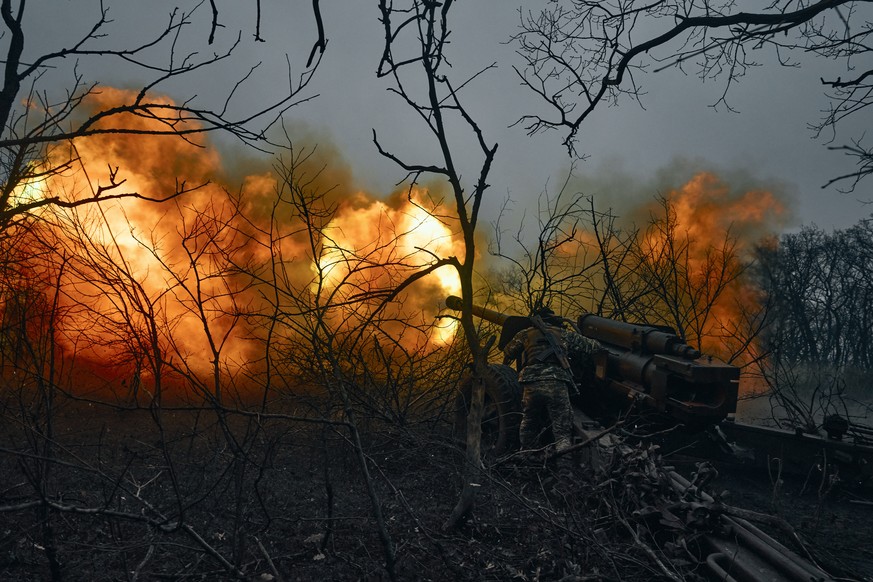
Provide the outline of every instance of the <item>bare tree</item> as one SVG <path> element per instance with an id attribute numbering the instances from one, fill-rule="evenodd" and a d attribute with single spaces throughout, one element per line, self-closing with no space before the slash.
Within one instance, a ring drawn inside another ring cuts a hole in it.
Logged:
<path id="1" fill-rule="evenodd" d="M 708 232 L 705 240 L 696 240 L 680 221 L 674 202 L 668 197 L 657 197 L 646 229 L 623 225 L 611 211 L 603 212 L 596 209 L 594 198 L 572 197 L 562 204 L 563 189 L 554 199 L 542 194 L 536 220 L 540 232 L 532 237 L 523 225 L 512 237 L 510 247 L 499 227 L 492 251 L 509 262 L 511 266 L 498 274 L 500 298 L 509 301 L 515 311 L 525 311 L 546 303 L 558 306 L 567 316 L 590 312 L 623 321 L 668 326 L 689 342 L 700 345 L 726 359 L 746 365 L 760 359 L 755 341 L 770 320 L 765 302 L 759 302 L 748 274 L 748 267 L 755 261 L 750 252 L 743 250 L 729 228 L 722 233 Z"/>
<path id="2" fill-rule="evenodd" d="M 405 232 L 386 219 L 375 240 L 360 244 L 343 240 L 341 229 L 334 227 L 345 207 L 321 178 L 324 168 L 319 166 L 311 151 L 291 147 L 275 167 L 280 182 L 267 220 L 253 219 L 244 227 L 255 232 L 259 246 L 267 257 L 245 269 L 259 294 L 261 306 L 246 317 L 260 338 L 271 338 L 268 355 L 277 378 L 321 395 L 320 414 L 325 417 L 342 415 L 346 431 L 342 439 L 350 445 L 365 488 L 390 579 L 396 579 L 397 551 L 385 515 L 375 473 L 382 472 L 367 450 L 367 422 L 385 422 L 395 430 L 403 430 L 410 409 L 420 406 L 425 410 L 433 410 L 433 400 L 446 400 L 445 377 L 453 368 L 446 368 L 443 353 L 425 344 L 434 322 L 425 322 L 404 311 L 396 298 L 404 298 L 404 290 L 433 270 L 434 257 L 424 249 L 402 250 L 401 241 L 415 231 Z M 332 533 L 329 525 L 324 539 Z M 437 373 L 419 376 L 429 370 Z"/>
<path id="3" fill-rule="evenodd" d="M 837 126 L 867 109 L 873 101 L 872 69 L 863 61 L 870 56 L 869 37 L 872 32 L 869 3 L 850 0 L 794 0 L 759 4 L 706 0 L 611 0 L 606 2 L 582 0 L 560 0 L 536 12 L 521 12 L 520 31 L 514 37 L 525 65 L 517 71 L 524 84 L 537 94 L 547 108 L 547 113 L 527 115 L 520 120 L 531 134 L 550 129 L 564 131 L 564 143 L 572 154 L 583 122 L 602 104 L 616 104 L 624 97 L 642 102 L 641 74 L 673 68 L 692 72 L 702 80 L 722 78 L 725 86 L 717 103 L 729 107 L 729 89 L 752 68 L 760 65 L 753 51 L 769 48 L 781 66 L 799 66 L 808 54 L 824 61 L 834 61 L 846 68 L 846 75 L 820 79 L 832 105 L 821 120 L 809 124 L 816 135 L 830 131 L 829 143 L 835 139 Z M 833 147 L 857 158 L 858 170 L 830 180 L 849 184 L 849 190 L 873 171 L 873 150 L 861 134 L 846 144 Z"/>
<path id="4" fill-rule="evenodd" d="M 678 220 L 674 206 L 668 198 L 658 197 L 659 211 L 651 216 L 649 228 L 636 240 L 636 271 L 648 293 L 637 305 L 636 315 L 640 320 L 670 326 L 687 342 L 698 346 L 707 338 L 717 337 L 719 325 L 729 325 L 729 322 L 714 322 L 716 305 L 723 300 L 725 293 L 741 276 L 745 267 L 739 256 L 736 237 L 727 229 L 718 243 L 696 241 Z"/>
<path id="5" fill-rule="evenodd" d="M 58 329 L 64 310 L 60 297 L 67 261 L 62 252 L 57 257 L 57 238 L 38 224 L 32 224 L 33 231 L 19 234 L 19 241 L 1 240 L 11 246 L 3 250 L 5 260 L 0 269 L 0 376 L 3 383 L 3 400 L 17 398 L 21 421 L 19 466 L 21 476 L 35 498 L 45 500 L 53 495 L 57 483 L 56 462 L 58 455 L 55 423 L 58 394 L 57 383 L 68 369 L 58 345 L 60 333 Z M 59 542 L 55 529 L 56 519 L 45 503 L 32 506 L 38 538 L 45 549 L 45 557 L 53 580 L 61 580 L 62 568 L 59 553 Z"/>
<path id="6" fill-rule="evenodd" d="M 72 141 L 102 134 L 152 135 L 193 140 L 203 132 L 225 131 L 248 144 L 264 143 L 266 131 L 284 111 L 311 97 L 301 94 L 317 67 L 326 42 L 317 1 L 314 3 L 318 37 L 305 67 L 296 75 L 290 71 L 286 93 L 252 106 L 239 107 L 247 81 L 252 80 L 257 64 L 225 87 L 224 96 L 180 96 L 176 101 L 160 94 L 207 70 L 218 70 L 241 46 L 241 33 L 233 37 L 215 39 L 217 12 L 213 1 L 213 25 L 208 50 L 201 50 L 192 30 L 204 2 L 193 2 L 190 9 L 176 9 L 167 15 L 166 23 L 141 44 L 134 44 L 117 31 L 110 8 L 102 2 L 93 4 L 96 10 L 91 23 L 71 44 L 54 47 L 38 29 L 29 27 L 29 12 L 25 1 L 2 0 L 0 8 L 4 29 L 3 42 L 4 72 L 0 96 L 0 228 L 4 228 L 16 217 L 46 205 L 75 206 L 98 199 L 133 196 L 123 188 L 124 180 L 113 171 L 111 183 L 100 185 L 84 196 L 63 196 L 42 186 L 50 177 L 75 172 L 78 155 Z M 119 101 L 107 102 L 101 94 L 105 89 L 102 80 L 89 80 L 83 72 L 87 65 L 126 67 L 145 80 L 138 89 L 127 91 Z M 139 193 L 153 199 L 167 199 L 178 192 Z"/>
<path id="7" fill-rule="evenodd" d="M 459 275 L 463 307 L 460 319 L 461 328 L 472 355 L 474 386 L 468 421 L 466 457 L 467 461 L 461 498 L 445 524 L 446 529 L 455 527 L 468 515 L 473 506 L 481 462 L 480 447 L 483 398 L 482 380 L 486 370 L 488 345 L 483 346 L 472 317 L 474 264 L 476 255 L 476 232 L 481 204 L 488 185 L 487 179 L 498 146 L 488 144 L 481 129 L 462 103 L 459 92 L 472 78 L 456 85 L 445 72 L 449 65 L 445 51 L 450 32 L 449 19 L 452 1 L 441 3 L 415 0 L 399 5 L 381 0 L 379 4 L 385 33 L 383 54 L 378 69 L 379 77 L 389 77 L 394 81 L 391 91 L 397 94 L 418 116 L 437 147 L 438 162 L 410 162 L 384 148 L 374 132 L 374 141 L 380 153 L 400 166 L 406 173 L 411 189 L 423 175 L 434 175 L 447 183 L 453 210 L 452 219 L 458 222 L 464 242 L 464 257 L 437 258 L 430 268 L 420 272 L 421 277 L 436 268 L 450 265 Z M 459 137 L 452 132 L 453 121 L 458 121 L 476 146 L 481 158 L 473 185 L 466 188 L 462 180 L 462 169 L 452 146 Z"/>
<path id="8" fill-rule="evenodd" d="M 588 212 L 591 232 L 597 251 L 602 275 L 601 284 L 591 291 L 595 306 L 594 312 L 606 316 L 624 321 L 633 316 L 637 303 L 648 291 L 636 275 L 634 256 L 635 243 L 640 234 L 636 227 L 619 228 L 618 217 L 611 209 L 604 211 L 597 210 L 593 196 L 589 201 Z"/>
<path id="9" fill-rule="evenodd" d="M 870 220 L 864 220 L 849 229 L 826 233 L 815 227 L 807 227 L 796 233 L 787 233 L 772 245 L 760 247 L 762 287 L 778 302 L 774 307 L 778 315 L 778 324 L 772 328 L 769 337 L 787 361 L 830 362 L 839 366 L 854 366 L 869 370 L 873 364 L 870 331 L 870 315 L 869 260 L 872 244 Z"/>
<path id="10" fill-rule="evenodd" d="M 555 196 L 544 190 L 539 196 L 536 214 L 522 217 L 508 242 L 501 223 L 511 210 L 511 200 L 506 201 L 495 224 L 495 237 L 489 252 L 509 263 L 510 267 L 499 274 L 501 281 L 500 294 L 513 300 L 513 308 L 522 313 L 532 313 L 545 304 L 564 313 L 579 313 L 590 310 L 590 290 L 597 272 L 599 250 L 586 235 L 585 229 L 589 206 L 594 200 L 567 191 L 571 174 L 569 174 Z M 531 220 L 535 221 L 536 240 L 530 240 Z"/>
<path id="11" fill-rule="evenodd" d="M 815 227 L 807 227 L 796 233 L 788 233 L 758 248 L 757 278 L 771 309 L 771 320 L 765 328 L 762 346 L 770 356 L 760 362 L 761 376 L 769 388 L 776 421 L 796 425 L 814 432 L 825 415 L 836 413 L 851 417 L 863 412 L 851 402 L 862 396 L 873 361 L 871 357 L 871 312 L 870 261 L 873 236 L 870 220 L 864 220 L 849 229 L 826 233 Z"/>
<path id="12" fill-rule="evenodd" d="M 134 578 L 162 568 L 177 535 L 187 539 L 198 563 L 203 557 L 234 578 L 252 577 L 250 570 L 268 552 L 257 536 L 280 513 L 269 500 L 295 493 L 263 485 L 271 479 L 271 461 L 289 424 L 314 423 L 323 426 L 348 427 L 345 420 L 331 420 L 329 410 L 320 416 L 294 416 L 266 405 L 267 394 L 251 412 L 236 378 L 257 376 L 229 355 L 228 340 L 245 319 L 254 319 L 245 301 L 252 299 L 251 277 L 244 276 L 247 251 L 255 242 L 241 217 L 241 198 L 226 194 L 226 204 L 216 195 L 209 204 L 193 207 L 177 205 L 171 236 L 154 226 L 144 232 L 109 221 L 103 204 L 40 216 L 30 245 L 15 246 L 19 255 L 41 249 L 34 257 L 19 256 L 4 272 L 2 355 L 0 370 L 5 378 L 17 378 L 21 385 L 3 392 L 4 435 L 11 444 L 28 434 L 32 447 L 4 445 L 0 464 L 20 468 L 4 474 L 18 475 L 22 467 L 33 492 L 18 489 L 15 504 L 4 498 L 0 514 L 36 513 L 32 521 L 43 529 L 39 541 L 53 579 L 63 579 L 68 569 L 63 563 L 70 549 L 51 528 L 61 514 L 64 527 L 75 522 L 90 528 L 104 521 L 115 537 L 104 546 L 135 562 L 124 567 Z M 135 434 L 120 433 L 96 446 L 96 456 L 76 453 L 81 435 L 54 431 L 56 396 L 64 394 L 63 405 L 117 413 L 122 421 L 138 427 Z M 140 409 L 140 399 L 115 401 L 111 377 L 107 379 L 108 399 L 92 393 L 63 374 L 89 353 L 106 356 L 140 377 L 147 410 Z M 196 344 L 205 347 L 205 359 L 192 353 Z M 276 349 L 271 338 L 265 338 L 264 349 Z M 55 338 L 66 334 L 67 345 L 59 346 Z M 306 274 L 311 263 L 293 265 Z M 179 326 L 182 317 L 199 325 Z M 82 485 L 87 495 L 69 493 Z M 298 378 L 288 374 L 283 380 L 292 384 Z M 306 285 L 293 291 L 304 297 Z M 141 425 L 141 412 L 151 424 Z M 263 338 L 253 330 L 251 341 Z M 179 423 L 179 414 L 192 420 Z"/>

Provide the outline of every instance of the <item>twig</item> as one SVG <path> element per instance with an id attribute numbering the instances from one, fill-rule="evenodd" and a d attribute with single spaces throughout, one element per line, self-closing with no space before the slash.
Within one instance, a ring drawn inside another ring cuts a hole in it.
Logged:
<path id="1" fill-rule="evenodd" d="M 260 550 L 271 570 L 277 582 L 283 582 L 283 579 L 272 560 L 271 557 L 262 543 L 258 537 L 254 537 L 255 540 Z"/>
<path id="2" fill-rule="evenodd" d="M 624 421 L 618 421 L 610 427 L 603 430 L 594 436 L 589 438 L 582 442 L 563 449 L 554 451 L 547 456 L 547 461 L 558 457 L 581 449 L 587 447 L 587 446 L 619 428 L 624 424 Z"/>
<path id="3" fill-rule="evenodd" d="M 680 578 L 673 572 L 669 569 L 649 545 L 644 542 L 639 536 L 633 527 L 624 519 L 619 518 L 619 521 L 631 535 L 636 543 L 657 565 L 666 577 L 675 582 L 681 582 Z"/>
<path id="4" fill-rule="evenodd" d="M 134 582 L 138 581 L 142 570 L 153 555 L 155 550 L 155 544 L 150 544 L 146 554 L 137 566 L 134 572 L 133 572 L 131 580 Z"/>

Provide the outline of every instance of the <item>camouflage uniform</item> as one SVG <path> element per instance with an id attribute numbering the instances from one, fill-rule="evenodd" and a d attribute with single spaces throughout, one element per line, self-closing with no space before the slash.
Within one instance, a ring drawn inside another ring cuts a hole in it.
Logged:
<path id="1" fill-rule="evenodd" d="M 519 331 L 504 348 L 505 363 L 519 359 L 519 381 L 523 389 L 523 416 L 520 429 L 521 448 L 533 448 L 539 436 L 549 425 L 550 420 L 556 448 L 565 448 L 571 444 L 572 428 L 572 418 L 569 395 L 573 380 L 571 372 L 562 367 L 548 340 L 538 328 L 534 327 Z M 552 325 L 546 325 L 546 330 L 564 353 L 567 358 L 583 368 L 594 368 L 593 354 L 600 349 L 600 344 L 575 332 Z M 544 416 L 546 424 L 542 425 L 540 421 Z"/>

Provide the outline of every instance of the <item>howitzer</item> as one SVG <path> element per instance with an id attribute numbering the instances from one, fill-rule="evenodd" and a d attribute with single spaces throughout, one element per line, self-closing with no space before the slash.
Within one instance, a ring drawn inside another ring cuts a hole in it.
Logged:
<path id="1" fill-rule="evenodd" d="M 736 410 L 740 369 L 713 357 L 705 355 L 683 341 L 673 330 L 663 327 L 628 323 L 588 314 L 578 317 L 576 325 L 580 334 L 600 342 L 603 349 L 595 355 L 595 370 L 573 370 L 585 400 L 621 406 L 629 400 L 640 402 L 686 425 L 705 426 L 717 423 Z M 528 317 L 509 315 L 475 305 L 471 311 L 475 315 L 502 327 L 498 346 L 501 350 L 517 332 L 533 325 Z M 460 298 L 451 296 L 446 299 L 447 307 L 458 310 L 462 307 Z"/>
<path id="2" fill-rule="evenodd" d="M 869 477 L 873 454 L 856 444 L 836 440 L 828 447 L 828 439 L 819 436 L 812 447 L 800 447 L 812 438 L 786 431 L 793 441 L 775 435 L 776 429 L 722 421 L 736 410 L 739 375 L 739 368 L 701 353 L 667 327 L 626 323 L 588 314 L 578 317 L 574 327 L 583 335 L 599 342 L 603 349 L 595 356 L 595 370 L 573 370 L 578 385 L 595 400 L 639 401 L 664 413 L 672 419 L 698 429 L 718 424 L 737 435 L 754 430 L 753 436 L 737 447 L 746 454 L 732 460 L 748 459 L 749 452 L 769 470 L 774 456 L 780 457 L 779 468 L 797 443 L 796 456 L 804 456 L 807 462 L 804 473 L 808 477 L 817 461 L 819 468 L 837 462 L 841 473 L 849 464 Z M 697 539 L 685 550 L 700 562 L 699 575 L 712 580 L 742 580 L 750 582 L 832 580 L 831 576 L 814 563 L 787 548 L 748 521 L 716 510 L 709 514 L 713 528 L 699 530 Z M 481 379 L 486 402 L 482 425 L 483 451 L 501 455 L 516 444 L 521 392 L 514 369 L 504 365 L 490 365 Z M 584 450 L 584 462 L 595 468 L 631 450 L 624 444 L 629 441 L 611 430 L 623 426 L 619 421 L 607 430 L 576 408 L 574 427 L 581 442 L 568 450 L 574 453 Z M 501 326 L 499 346 L 504 347 L 518 332 L 533 325 L 528 317 L 509 315 L 474 305 L 472 314 Z M 697 481 L 693 484 L 677 473 L 669 472 L 667 481 L 685 501 L 716 508 L 716 504 Z M 472 374 L 462 380 L 455 426 L 458 436 L 466 435 L 467 406 L 473 386 Z M 668 431 L 671 435 L 690 436 L 689 444 L 700 440 L 697 431 L 690 435 L 684 431 Z M 460 311 L 461 299 L 451 296 L 446 301 L 447 307 Z M 762 455 L 755 444 L 763 440 L 771 441 Z M 707 431 L 715 443 L 721 430 Z M 850 430 L 844 422 L 832 430 Z M 513 458 L 510 454 L 497 460 Z"/>

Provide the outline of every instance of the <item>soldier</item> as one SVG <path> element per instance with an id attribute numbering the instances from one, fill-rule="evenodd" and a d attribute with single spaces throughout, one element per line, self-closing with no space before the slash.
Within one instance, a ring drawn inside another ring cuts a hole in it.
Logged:
<path id="1" fill-rule="evenodd" d="M 593 368 L 593 354 L 601 349 L 599 343 L 574 331 L 564 329 L 564 320 L 545 307 L 538 310 L 531 318 L 533 326 L 518 332 L 504 348 L 504 363 L 508 364 L 514 360 L 518 361 L 519 381 L 523 389 L 523 416 L 520 428 L 520 441 L 523 449 L 533 448 L 541 432 L 551 424 L 556 450 L 563 450 L 571 445 L 572 421 L 569 392 L 575 384 L 568 360 L 572 359 L 580 366 Z"/>

